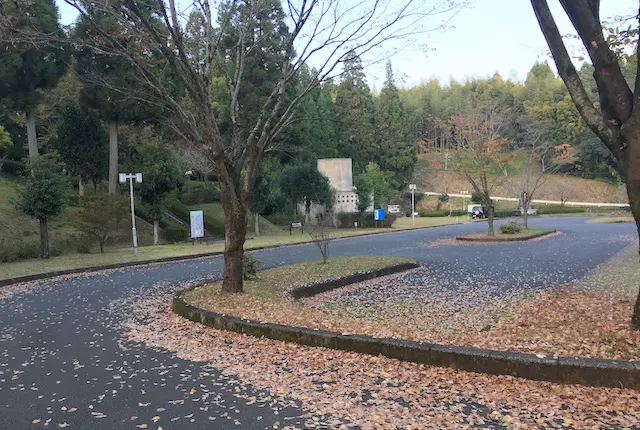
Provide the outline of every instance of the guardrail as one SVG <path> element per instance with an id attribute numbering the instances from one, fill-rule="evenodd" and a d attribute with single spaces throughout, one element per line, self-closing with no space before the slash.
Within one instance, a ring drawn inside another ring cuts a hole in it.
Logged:
<path id="1" fill-rule="evenodd" d="M 567 201 L 563 203 L 561 201 L 533 199 L 532 203 L 536 204 L 554 205 L 577 206 L 604 207 L 610 207 L 621 208 L 631 206 L 627 203 L 605 203 L 583 202 L 575 202 Z M 491 200 L 513 201 L 518 202 L 517 198 L 500 197 L 496 196 L 491 196 Z M 470 199 L 472 195 L 466 194 L 447 193 L 451 197 L 457 197 Z M 444 194 L 437 192 L 424 192 L 424 195 L 437 196 Z"/>

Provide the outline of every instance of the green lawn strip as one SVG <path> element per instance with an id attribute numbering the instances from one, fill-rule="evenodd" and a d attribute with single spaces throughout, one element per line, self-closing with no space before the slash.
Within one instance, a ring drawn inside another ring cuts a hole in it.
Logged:
<path id="1" fill-rule="evenodd" d="M 621 295 L 631 300 L 635 299 L 640 283 L 640 265 L 638 262 L 638 250 L 637 243 L 633 243 L 621 251 L 612 258 L 602 263 L 595 268 L 585 277 L 575 282 L 575 287 L 589 291 L 601 291 L 617 295 Z"/>
<path id="2" fill-rule="evenodd" d="M 209 245 L 185 243 L 154 246 L 139 246 L 138 258 L 133 256 L 133 250 L 129 248 L 108 249 L 103 253 L 82 254 L 76 253 L 65 253 L 59 256 L 52 257 L 48 260 L 32 259 L 0 264 L 0 279 L 4 279 L 56 271 L 75 269 L 86 267 L 135 262 L 142 262 L 154 259 L 187 256 L 197 254 L 219 252 L 224 251 L 224 244 L 220 242 Z M 262 235 L 247 239 L 244 249 L 293 244 L 310 241 L 310 236 L 295 229 L 292 235 L 287 232 L 282 231 L 278 234 Z M 367 234 L 389 232 L 412 228 L 411 218 L 401 218 L 396 221 L 393 228 L 341 229 L 332 230 L 332 235 L 335 239 Z M 415 228 L 421 228 L 455 224 L 455 218 L 444 217 L 440 218 L 416 218 Z"/>
<path id="3" fill-rule="evenodd" d="M 631 223 L 636 222 L 632 216 L 612 216 L 610 217 L 601 217 L 593 219 L 588 220 L 587 223 L 590 224 L 614 223 Z"/>
<path id="4" fill-rule="evenodd" d="M 324 265 L 320 259 L 290 265 L 286 265 L 267 270 L 259 271 L 256 279 L 246 280 L 244 284 L 245 294 L 266 298 L 283 298 L 285 292 L 298 286 L 316 283 L 338 278 L 357 273 L 367 272 L 402 263 L 416 262 L 412 259 L 397 257 L 371 256 L 353 257 L 330 258 Z M 185 299 L 195 304 L 215 296 L 223 296 L 225 300 L 240 297 L 236 295 L 228 295 L 221 292 L 221 281 L 195 289 L 185 294 Z"/>
<path id="5" fill-rule="evenodd" d="M 467 239 L 473 240 L 475 239 L 485 241 L 487 240 L 492 241 L 499 241 L 522 240 L 533 238 L 545 233 L 550 233 L 554 231 L 553 229 L 545 228 L 529 228 L 518 233 L 512 234 L 503 234 L 497 229 L 494 236 L 490 236 L 486 232 L 461 236 L 462 238 Z"/>
<path id="6" fill-rule="evenodd" d="M 297 326 L 353 333 L 362 331 L 369 334 L 382 333 L 384 328 L 379 323 L 367 320 L 356 320 L 340 309 L 333 310 L 312 308 L 295 303 L 286 297 L 286 292 L 295 287 L 334 279 L 357 273 L 366 272 L 402 263 L 415 262 L 410 259 L 394 257 L 345 257 L 330 259 L 325 265 L 319 260 L 283 266 L 259 272 L 257 279 L 245 281 L 243 294 L 226 294 L 221 291 L 221 282 L 206 285 L 187 292 L 184 297 L 187 302 L 199 308 L 222 314 L 235 316 L 241 318 Z"/>

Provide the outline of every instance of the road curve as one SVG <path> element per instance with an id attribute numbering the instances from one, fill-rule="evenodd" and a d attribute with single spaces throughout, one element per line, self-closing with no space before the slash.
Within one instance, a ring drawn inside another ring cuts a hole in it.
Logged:
<path id="1" fill-rule="evenodd" d="M 131 306 L 138 298 L 161 292 L 170 292 L 186 282 L 220 277 L 222 265 L 220 256 L 182 262 L 153 265 L 79 276 L 63 277 L 36 283 L 36 288 L 0 301 L 0 429 L 55 428 L 109 429 L 132 428 L 225 429 L 229 428 L 258 429 L 272 428 L 275 423 L 304 427 L 305 415 L 295 402 L 275 398 L 268 393 L 254 390 L 244 382 L 207 365 L 180 359 L 166 352 L 127 342 L 121 338 L 123 321 L 131 317 Z M 450 279 L 490 279 L 502 288 L 547 288 L 578 278 L 629 244 L 635 231 L 633 224 L 586 224 L 584 216 L 561 218 L 537 218 L 530 221 L 533 227 L 552 227 L 562 232 L 559 236 L 539 241 L 498 245 L 454 245 L 445 241 L 452 236 L 482 231 L 487 225 L 478 223 L 339 240 L 331 243 L 331 256 L 366 255 L 384 255 L 412 257 L 436 270 L 445 270 L 456 275 Z M 318 258 L 314 244 L 253 252 L 268 267 Z"/>

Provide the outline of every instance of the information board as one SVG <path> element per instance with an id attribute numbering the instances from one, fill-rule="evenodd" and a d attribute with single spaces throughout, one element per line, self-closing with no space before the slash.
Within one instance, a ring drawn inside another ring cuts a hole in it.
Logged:
<path id="1" fill-rule="evenodd" d="M 205 234 L 203 218 L 203 211 L 190 211 L 190 220 L 191 238 L 199 238 L 204 237 Z"/>

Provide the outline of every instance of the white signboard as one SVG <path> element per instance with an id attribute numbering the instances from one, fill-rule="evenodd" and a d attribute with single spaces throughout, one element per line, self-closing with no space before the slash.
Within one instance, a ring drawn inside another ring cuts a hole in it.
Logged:
<path id="1" fill-rule="evenodd" d="M 204 237 L 204 232 L 203 211 L 190 211 L 190 218 L 191 238 L 199 238 Z"/>
<path id="2" fill-rule="evenodd" d="M 400 213 L 400 206 L 398 205 L 388 205 L 388 212 L 391 213 Z"/>

